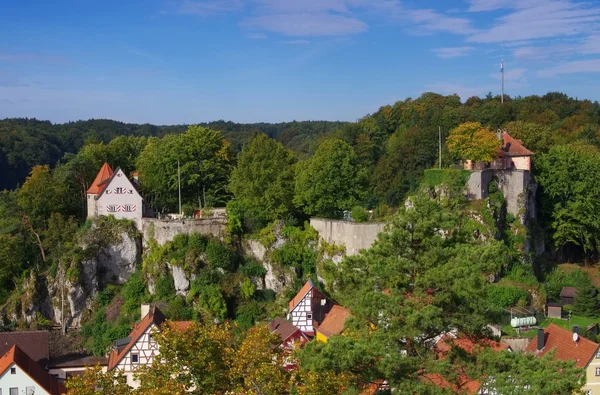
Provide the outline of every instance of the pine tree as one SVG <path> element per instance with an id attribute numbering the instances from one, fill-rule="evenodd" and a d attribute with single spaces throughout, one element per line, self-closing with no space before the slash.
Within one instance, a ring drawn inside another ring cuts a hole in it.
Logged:
<path id="1" fill-rule="evenodd" d="M 588 277 L 585 282 L 584 280 L 577 289 L 573 309 L 574 314 L 584 316 L 593 317 L 597 315 L 597 291 Z"/>

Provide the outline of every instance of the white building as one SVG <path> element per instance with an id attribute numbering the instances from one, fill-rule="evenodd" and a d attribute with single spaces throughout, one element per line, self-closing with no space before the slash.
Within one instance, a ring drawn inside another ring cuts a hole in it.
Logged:
<path id="1" fill-rule="evenodd" d="M 100 170 L 87 192 L 87 218 L 96 218 L 103 215 L 112 215 L 119 219 L 124 218 L 134 221 L 139 229 L 141 229 L 143 212 L 143 200 L 136 187 L 127 177 L 121 169 L 117 168 L 114 172 L 106 162 Z"/>
<path id="2" fill-rule="evenodd" d="M 309 279 L 295 297 L 289 302 L 288 311 L 288 320 L 302 331 L 306 336 L 315 336 L 315 330 L 325 318 L 327 314 L 334 305 Z"/>
<path id="3" fill-rule="evenodd" d="M 166 320 L 165 316 L 158 308 L 154 307 L 151 310 L 149 305 L 142 305 L 141 314 L 143 319 L 138 323 L 136 323 L 132 331 L 128 337 L 116 342 L 116 348 L 109 354 L 107 371 L 122 371 L 127 380 L 127 383 L 133 388 L 139 388 L 139 383 L 134 378 L 135 371 L 141 366 L 152 364 L 154 357 L 159 354 L 158 344 L 153 340 L 152 335 L 155 331 L 159 331 L 161 326 Z M 175 321 L 173 322 L 179 330 L 184 330 L 192 323 L 189 321 Z"/>
<path id="4" fill-rule="evenodd" d="M 10 349 L 0 360 L 0 393 L 8 395 L 58 395 L 66 393 L 66 389 L 63 384 L 49 374 L 42 365 L 36 362 L 24 351 L 20 349 L 17 345 L 13 345 Z"/>

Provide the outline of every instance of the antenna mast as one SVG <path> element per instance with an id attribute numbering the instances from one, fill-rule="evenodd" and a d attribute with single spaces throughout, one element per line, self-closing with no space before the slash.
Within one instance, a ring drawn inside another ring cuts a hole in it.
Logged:
<path id="1" fill-rule="evenodd" d="M 179 214 L 182 215 L 181 198 L 181 187 L 180 168 L 180 163 L 178 159 L 178 183 L 179 201 Z"/>
<path id="2" fill-rule="evenodd" d="M 501 64 L 501 70 L 502 88 L 501 99 L 501 103 L 504 103 L 504 61 L 502 57 Z"/>

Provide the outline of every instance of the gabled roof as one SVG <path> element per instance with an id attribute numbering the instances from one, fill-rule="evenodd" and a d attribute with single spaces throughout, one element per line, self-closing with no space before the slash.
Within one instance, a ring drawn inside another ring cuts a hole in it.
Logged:
<path id="1" fill-rule="evenodd" d="M 292 311 L 313 288 L 315 288 L 315 287 L 312 281 L 308 280 L 294 298 L 289 302 L 288 311 Z"/>
<path id="2" fill-rule="evenodd" d="M 100 191 L 97 196 L 96 199 L 98 199 L 103 195 L 107 188 L 114 178 L 116 176 L 121 172 L 125 177 L 132 187 L 135 192 L 139 195 L 138 185 L 134 183 L 121 171 L 120 167 L 117 167 L 117 168 L 109 178 L 103 181 L 99 184 Z"/>
<path id="3" fill-rule="evenodd" d="M 44 364 L 49 360 L 49 331 L 19 331 L 17 332 L 0 332 L 0 355 L 4 355 L 11 349 L 13 345 L 16 345 L 32 359 L 37 362 Z"/>
<path id="4" fill-rule="evenodd" d="M 338 305 L 334 305 L 321 324 L 316 330 L 328 338 L 334 335 L 337 335 L 342 333 L 346 319 L 350 317 L 351 313 L 349 309 L 343 307 Z"/>
<path id="5" fill-rule="evenodd" d="M 509 156 L 531 156 L 535 154 L 523 146 L 522 141 L 514 138 L 505 131 L 502 134 L 503 141 L 503 145 L 501 154 Z"/>
<path id="6" fill-rule="evenodd" d="M 0 377 L 14 364 L 15 364 L 28 375 L 28 376 L 52 395 L 57 395 L 66 393 L 66 389 L 63 384 L 59 382 L 47 372 L 43 366 L 36 362 L 26 353 L 14 344 L 9 350 L 0 360 Z"/>
<path id="7" fill-rule="evenodd" d="M 269 330 L 273 333 L 277 333 L 281 338 L 284 343 L 287 340 L 297 332 L 300 332 L 301 336 L 307 338 L 300 330 L 300 329 L 288 321 L 282 318 L 275 318 L 269 325 Z"/>
<path id="8" fill-rule="evenodd" d="M 109 354 L 107 370 L 109 371 L 115 368 L 145 332 L 153 325 L 158 328 L 167 320 L 164 315 L 155 305 L 150 311 L 140 322 L 135 324 L 133 329 L 128 337 L 130 340 L 127 344 L 122 347 L 119 347 L 115 349 Z M 176 328 L 183 331 L 187 329 L 192 323 L 191 321 L 172 321 Z"/>
<path id="9" fill-rule="evenodd" d="M 100 170 L 87 192 L 89 194 L 100 194 L 105 188 L 107 184 L 106 181 L 112 177 L 113 173 L 112 169 L 108 163 L 104 163 Z"/>
<path id="10" fill-rule="evenodd" d="M 102 366 L 106 366 L 108 362 L 107 358 L 103 356 L 99 357 L 97 356 L 89 355 L 86 353 L 71 353 L 56 358 L 52 358 L 48 364 L 49 368 L 63 368 L 80 367 L 95 366 L 97 365 Z"/>
<path id="11" fill-rule="evenodd" d="M 554 324 L 550 324 L 544 330 L 544 346 L 541 351 L 537 351 L 537 337 L 534 337 L 528 345 L 525 351 L 535 353 L 542 356 L 556 348 L 555 359 L 576 361 L 575 367 L 585 367 L 594 356 L 600 345 L 580 335 L 576 343 L 573 339 L 573 332 L 562 328 Z"/>
<path id="12" fill-rule="evenodd" d="M 572 298 L 576 296 L 577 290 L 575 287 L 563 287 L 560 294 L 560 297 L 570 297 Z"/>

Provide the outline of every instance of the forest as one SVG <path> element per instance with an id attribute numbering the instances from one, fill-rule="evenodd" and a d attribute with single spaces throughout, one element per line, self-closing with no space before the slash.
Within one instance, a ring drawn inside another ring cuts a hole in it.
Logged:
<path id="1" fill-rule="evenodd" d="M 423 379 L 424 371 L 435 375 L 458 370 L 485 383 L 485 377 L 496 377 L 487 389 L 528 388 L 539 394 L 568 393 L 577 390 L 582 371 L 560 361 L 485 352 L 470 356 L 460 352 L 440 363 L 428 345 L 430 340 L 454 327 L 474 339 L 487 339 L 486 324 L 502 322 L 501 315 L 505 308 L 558 301 L 561 287 L 575 286 L 581 296 L 570 309 L 585 322 L 597 322 L 597 266 L 600 238 L 600 104 L 554 92 L 542 96 L 512 97 L 472 97 L 462 103 L 459 97 L 427 93 L 388 105 L 354 122 L 305 122 L 242 124 L 221 121 L 195 125 L 158 126 L 126 124 L 104 119 L 57 124 L 33 119 L 0 120 L 0 293 L 0 304 L 14 307 L 33 277 L 51 280 L 61 273 L 74 282 L 83 274 L 82 263 L 110 241 L 115 228 L 135 235 L 131 225 L 109 217 L 93 224 L 86 220 L 86 192 L 104 161 L 128 174 L 138 171 L 144 201 L 158 214 L 178 211 L 178 165 L 181 171 L 181 193 L 184 213 L 227 206 L 227 237 L 223 240 L 197 234 L 181 235 L 161 246 L 151 243 L 125 285 L 103 284 L 81 328 L 82 346 L 101 356 L 114 340 L 127 336 L 141 302 L 162 303 L 168 318 L 201 322 L 189 332 L 207 344 L 235 354 L 247 351 L 246 340 L 255 342 L 255 355 L 212 361 L 223 369 L 211 372 L 198 365 L 178 383 L 152 382 L 154 386 L 174 385 L 171 394 L 211 381 L 214 393 L 225 393 L 227 385 L 239 386 L 241 393 L 281 393 L 283 387 L 301 393 L 357 393 L 371 384 L 385 382 L 394 388 L 439 394 L 439 388 Z M 297 356 L 301 368 L 297 376 L 273 370 L 263 362 L 279 358 L 265 335 L 257 340 L 260 324 L 281 315 L 281 311 L 308 278 L 321 285 L 326 293 L 352 312 L 345 334 L 322 344 L 311 342 Z M 498 143 L 492 138 L 498 129 L 506 130 L 532 152 L 532 175 L 536 185 L 536 218 L 525 225 L 507 213 L 502 192 L 491 190 L 484 203 L 465 200 L 461 159 L 489 160 Z M 306 221 L 312 217 L 339 219 L 350 214 L 354 221 L 387 221 L 388 228 L 370 249 L 346 258 L 337 246 L 319 243 L 318 236 Z M 280 292 L 257 288 L 254 279 L 265 275 L 265 267 L 243 249 L 249 239 L 265 245 L 267 258 L 291 279 Z M 168 268 L 174 264 L 195 275 L 186 296 L 177 295 Z M 256 378 L 276 377 L 273 386 L 254 392 L 243 370 L 255 363 L 264 368 Z M 51 321 L 40 313 L 35 322 L 3 320 L 3 330 L 51 326 Z M 88 384 L 102 381 L 101 372 L 89 372 L 76 393 L 93 393 Z M 526 240 L 543 240 L 541 253 L 524 247 Z M 175 335 L 158 340 L 180 348 L 182 340 Z M 151 377 L 169 377 L 172 371 L 140 372 Z M 337 388 L 322 388 L 323 381 L 340 383 Z M 455 384 L 462 379 L 457 374 L 444 379 Z M 96 241 L 83 246 L 80 241 L 93 236 Z M 497 277 L 493 284 L 485 280 L 491 273 Z M 515 376 L 528 378 L 515 384 Z"/>

